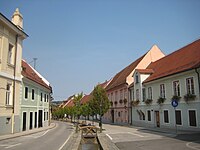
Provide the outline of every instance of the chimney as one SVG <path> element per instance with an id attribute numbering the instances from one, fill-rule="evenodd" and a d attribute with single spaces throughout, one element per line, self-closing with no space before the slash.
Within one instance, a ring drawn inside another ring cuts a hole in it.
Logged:
<path id="1" fill-rule="evenodd" d="M 12 21 L 19 29 L 23 30 L 23 17 L 21 13 L 19 12 L 19 8 L 16 8 L 16 9 L 12 17 Z"/>

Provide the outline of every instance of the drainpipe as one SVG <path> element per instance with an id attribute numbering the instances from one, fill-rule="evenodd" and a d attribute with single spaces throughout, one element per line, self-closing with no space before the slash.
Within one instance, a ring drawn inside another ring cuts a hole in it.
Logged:
<path id="1" fill-rule="evenodd" d="M 195 72 L 197 73 L 198 81 L 199 93 L 199 98 L 200 96 L 200 75 L 198 71 L 197 72 L 197 68 L 195 68 Z"/>
<path id="2" fill-rule="evenodd" d="M 16 96 L 15 92 L 16 84 L 16 69 L 17 55 L 17 49 L 18 37 L 19 37 L 17 33 L 15 43 L 15 52 L 14 67 L 14 74 L 12 75 L 14 75 L 13 90 L 13 103 L 12 118 L 12 133 L 14 133 L 14 129 L 15 119 L 14 112 L 15 114 L 15 102 Z"/>

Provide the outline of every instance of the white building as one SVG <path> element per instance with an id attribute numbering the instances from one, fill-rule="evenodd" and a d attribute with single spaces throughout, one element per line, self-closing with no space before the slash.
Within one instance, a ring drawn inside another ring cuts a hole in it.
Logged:
<path id="1" fill-rule="evenodd" d="M 136 69 L 133 75 L 134 80 L 134 84 L 129 87 L 130 97 L 132 101 L 132 124 L 134 125 L 155 127 L 168 128 L 176 128 L 186 130 L 200 130 L 200 64 L 200 40 L 198 40 L 174 52 L 155 62 L 150 64 L 146 69 Z M 178 101 L 178 105 L 175 109 L 171 104 L 172 100 L 174 100 Z"/>

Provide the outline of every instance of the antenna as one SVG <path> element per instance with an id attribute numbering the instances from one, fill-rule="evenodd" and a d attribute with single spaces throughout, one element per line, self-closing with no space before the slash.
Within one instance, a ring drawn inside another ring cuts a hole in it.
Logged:
<path id="1" fill-rule="evenodd" d="M 36 62 L 38 58 L 33 58 L 34 65 L 34 69 L 36 69 Z"/>

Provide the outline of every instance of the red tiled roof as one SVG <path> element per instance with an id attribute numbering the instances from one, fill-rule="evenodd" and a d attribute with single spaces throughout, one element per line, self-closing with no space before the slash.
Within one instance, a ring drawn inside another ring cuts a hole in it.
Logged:
<path id="1" fill-rule="evenodd" d="M 142 74 L 150 74 L 154 73 L 153 69 L 136 69 L 136 71 Z"/>
<path id="2" fill-rule="evenodd" d="M 106 90 L 109 90 L 113 88 L 126 83 L 126 79 L 130 74 L 137 66 L 141 60 L 142 60 L 145 55 L 143 55 L 143 56 L 139 58 L 128 66 L 121 71 L 115 75 L 111 82 L 110 82 L 106 88 Z"/>
<path id="3" fill-rule="evenodd" d="M 51 86 L 47 85 L 42 79 L 43 78 L 40 78 L 37 74 L 33 68 L 32 70 L 32 67 L 27 63 L 23 60 L 22 61 L 22 75 L 27 78 L 37 83 L 46 88 L 50 90 L 52 90 Z"/>
<path id="4" fill-rule="evenodd" d="M 69 100 L 69 101 L 65 107 L 73 107 L 74 105 L 74 104 L 73 100 Z"/>
<path id="5" fill-rule="evenodd" d="M 87 95 L 83 96 L 83 98 L 81 100 L 81 104 L 85 104 L 90 101 L 91 97 L 91 95 Z"/>
<path id="6" fill-rule="evenodd" d="M 200 39 L 178 50 L 155 62 L 150 64 L 147 68 L 149 69 L 153 69 L 154 71 L 154 73 L 147 78 L 144 82 L 148 82 L 154 80 L 171 75 L 185 71 L 199 67 L 200 67 Z"/>

